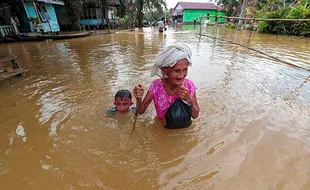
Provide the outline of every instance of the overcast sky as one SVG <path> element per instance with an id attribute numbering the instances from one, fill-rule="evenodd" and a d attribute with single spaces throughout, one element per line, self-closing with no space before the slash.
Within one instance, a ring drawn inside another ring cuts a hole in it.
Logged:
<path id="1" fill-rule="evenodd" d="M 174 8 L 177 3 L 180 2 L 210 2 L 210 0 L 166 0 L 167 5 L 168 9 L 173 8 Z"/>

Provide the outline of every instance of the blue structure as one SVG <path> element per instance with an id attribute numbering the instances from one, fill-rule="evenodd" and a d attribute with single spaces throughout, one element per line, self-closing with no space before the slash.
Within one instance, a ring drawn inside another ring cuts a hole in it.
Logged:
<path id="1" fill-rule="evenodd" d="M 117 7 L 121 5 L 119 0 L 108 0 L 108 9 L 105 9 L 100 0 L 84 0 L 83 6 L 84 10 L 83 15 L 79 22 L 81 25 L 94 26 L 100 26 L 105 25 L 109 23 L 114 23 L 115 21 L 115 13 L 116 7 Z"/>
<path id="2" fill-rule="evenodd" d="M 59 24 L 57 18 L 54 7 L 54 5 L 64 5 L 64 1 L 54 0 L 34 0 L 36 1 L 28 0 L 24 0 L 23 5 L 25 12 L 24 18 L 22 20 L 24 23 L 25 21 L 28 25 L 31 32 L 59 32 L 60 30 Z"/>

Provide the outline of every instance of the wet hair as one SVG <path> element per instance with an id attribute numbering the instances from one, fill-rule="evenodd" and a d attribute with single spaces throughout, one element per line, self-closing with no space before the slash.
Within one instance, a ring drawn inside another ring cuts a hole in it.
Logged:
<path id="1" fill-rule="evenodd" d="M 126 90 L 119 90 L 115 95 L 115 100 L 117 97 L 121 98 L 122 101 L 124 99 L 122 98 L 127 98 L 131 100 L 132 100 L 132 95 L 130 91 Z"/>

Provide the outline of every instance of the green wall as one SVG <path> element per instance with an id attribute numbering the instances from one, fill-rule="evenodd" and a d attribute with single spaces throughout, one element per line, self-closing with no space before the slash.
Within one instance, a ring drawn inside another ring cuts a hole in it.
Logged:
<path id="1" fill-rule="evenodd" d="M 208 13 L 211 16 L 215 16 L 217 13 L 220 16 L 225 16 L 225 12 L 221 11 L 213 10 L 184 10 L 183 13 L 183 23 L 186 24 L 192 24 L 193 22 L 193 20 L 197 19 L 197 23 L 199 23 L 199 18 L 202 16 L 207 16 Z M 215 17 L 210 17 L 209 21 L 215 21 Z M 221 18 L 217 21 L 224 23 L 224 19 L 222 18 Z"/>
<path id="2" fill-rule="evenodd" d="M 226 16 L 225 11 L 217 11 L 217 15 L 220 16 Z M 224 23 L 225 21 L 225 19 L 223 18 L 219 18 L 218 21 L 220 23 Z"/>

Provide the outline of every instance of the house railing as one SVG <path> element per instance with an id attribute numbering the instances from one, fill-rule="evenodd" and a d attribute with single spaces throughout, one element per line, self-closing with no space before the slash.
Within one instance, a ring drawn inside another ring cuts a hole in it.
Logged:
<path id="1" fill-rule="evenodd" d="M 0 39 L 2 39 L 6 37 L 11 37 L 15 35 L 16 33 L 14 28 L 13 25 L 3 25 L 5 26 L 0 26 Z"/>

